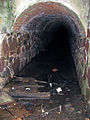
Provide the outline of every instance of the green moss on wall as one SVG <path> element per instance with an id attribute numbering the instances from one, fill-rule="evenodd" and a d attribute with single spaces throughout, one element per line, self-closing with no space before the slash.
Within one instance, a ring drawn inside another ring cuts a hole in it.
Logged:
<path id="1" fill-rule="evenodd" d="M 87 88 L 86 91 L 86 96 L 87 100 L 90 100 L 90 88 Z"/>
<path id="2" fill-rule="evenodd" d="M 7 3 L 7 10 L 8 14 L 7 19 L 7 23 L 8 25 L 11 19 L 11 15 L 12 11 L 10 4 L 10 1 L 8 0 Z"/>
<path id="3" fill-rule="evenodd" d="M 86 97 L 87 92 L 86 94 L 88 87 L 88 79 L 86 79 L 82 81 L 82 92 L 85 97 Z"/>
<path id="4" fill-rule="evenodd" d="M 10 31 L 12 24 L 12 8 L 11 4 L 12 6 L 11 2 L 13 1 L 7 0 L 0 0 L 0 16 L 3 20 L 3 24 L 2 24 L 0 29 L 1 33 L 7 32 L 11 32 Z"/>

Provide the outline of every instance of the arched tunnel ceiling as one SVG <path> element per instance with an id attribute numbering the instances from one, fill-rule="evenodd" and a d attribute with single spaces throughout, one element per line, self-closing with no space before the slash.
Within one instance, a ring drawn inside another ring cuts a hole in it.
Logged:
<path id="1" fill-rule="evenodd" d="M 71 30 L 72 32 L 77 34 L 77 36 L 80 32 L 77 26 L 72 18 L 63 14 L 61 15 L 56 14 L 52 14 L 50 15 L 42 16 L 38 16 L 32 20 L 31 18 L 30 22 L 29 20 L 27 24 L 21 27 L 21 30 L 31 32 L 29 31 L 36 30 L 45 31 L 49 32 L 53 29 L 54 29 L 61 26 L 60 25 L 60 24 L 66 26 L 67 26 L 68 30 L 69 28 L 73 29 Z"/>
<path id="2" fill-rule="evenodd" d="M 44 23 L 45 25 L 49 24 L 49 22 L 55 23 L 54 22 L 56 21 L 68 23 L 70 26 L 70 23 L 73 29 L 73 25 L 76 25 L 78 29 L 79 30 L 81 30 L 78 32 L 82 32 L 79 34 L 83 34 L 81 35 L 85 34 L 82 23 L 80 21 L 78 17 L 74 12 L 70 10 L 66 7 L 61 4 L 52 2 L 47 2 L 45 3 L 40 3 L 33 5 L 35 6 L 30 7 L 27 9 L 17 18 L 13 28 L 14 31 L 21 31 L 21 29 L 25 29 L 25 26 L 29 26 L 27 28 L 31 27 L 30 28 L 31 30 L 34 29 L 34 26 L 39 26 L 39 24 Z M 42 22 L 43 21 L 45 22 Z"/>
<path id="3" fill-rule="evenodd" d="M 89 0 L 88 1 L 84 0 L 78 0 L 80 1 L 76 0 L 66 0 L 68 1 L 64 0 L 32 0 L 34 1 L 30 0 L 22 1 L 20 0 L 16 1 L 18 0 L 14 0 L 14 4 L 12 4 L 17 6 L 13 8 L 14 13 L 17 17 L 16 16 L 16 20 L 17 18 L 23 11 L 30 6 L 34 5 L 32 4 L 38 4 L 36 3 L 51 1 L 60 3 L 64 5 L 70 9 L 71 10 L 75 12 L 80 19 L 85 29 L 86 32 L 87 30 L 88 17 L 87 19 L 88 15 L 89 7 Z"/>

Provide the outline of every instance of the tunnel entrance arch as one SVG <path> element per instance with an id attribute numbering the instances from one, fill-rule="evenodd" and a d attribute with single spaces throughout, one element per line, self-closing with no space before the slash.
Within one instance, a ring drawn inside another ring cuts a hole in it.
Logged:
<path id="1" fill-rule="evenodd" d="M 18 31 L 22 33 L 26 32 L 29 34 L 30 48 L 30 58 L 29 62 L 30 62 L 32 58 L 33 58 L 46 48 L 50 44 L 52 40 L 60 37 L 59 35 L 60 31 L 66 32 L 66 35 L 64 36 L 63 32 L 61 35 L 62 36 L 61 39 L 65 36 L 69 39 L 68 42 L 63 39 L 65 41 L 60 43 L 64 44 L 65 42 L 67 47 L 69 44 L 68 50 L 70 51 L 67 53 L 71 52 L 71 55 L 73 59 L 75 66 L 77 77 L 79 81 L 80 86 L 82 89 L 82 82 L 86 75 L 87 59 L 87 53 L 85 45 L 86 43 L 86 39 L 85 32 L 83 26 L 80 21 L 77 15 L 72 11 L 68 8 L 59 3 L 52 2 L 48 2 L 44 3 L 39 3 L 32 6 L 31 6 L 27 9 L 17 18 L 13 27 L 13 31 L 15 32 L 19 32 Z M 65 54 L 62 50 L 58 50 L 62 52 L 61 53 Z M 51 44 L 55 45 L 55 42 Z M 60 48 L 62 47 L 61 45 Z"/>

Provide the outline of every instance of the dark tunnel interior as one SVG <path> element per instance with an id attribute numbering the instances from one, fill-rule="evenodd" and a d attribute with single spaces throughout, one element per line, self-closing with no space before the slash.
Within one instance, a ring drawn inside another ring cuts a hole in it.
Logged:
<path id="1" fill-rule="evenodd" d="M 51 41 L 46 48 L 48 50 L 48 54 L 49 52 L 51 56 L 52 54 L 53 58 L 54 60 L 55 58 L 57 62 L 60 62 L 62 59 L 62 61 L 66 61 L 70 58 L 69 57 L 71 58 L 71 51 L 69 43 L 70 37 L 69 31 L 67 30 L 65 26 L 61 26 L 59 27 L 55 30 L 51 32 L 48 36 L 51 36 L 48 38 L 52 40 L 49 41 Z"/>
<path id="2" fill-rule="evenodd" d="M 33 77 L 40 80 L 45 80 L 47 81 L 49 76 L 52 75 L 51 81 L 55 82 L 60 83 L 64 81 L 76 80 L 76 72 L 74 63 L 73 58 L 71 53 L 71 49 L 70 40 L 72 40 L 71 36 L 72 32 L 70 28 L 66 25 L 62 24 L 57 24 L 53 26 L 52 25 L 50 30 L 47 29 L 41 33 L 43 34 L 40 35 L 41 39 L 42 40 L 46 40 L 48 44 L 44 45 L 44 49 L 37 55 L 33 58 L 31 62 L 21 73 L 21 75 L 26 76 Z M 55 71 L 54 73 L 53 69 L 57 69 L 56 73 Z"/>

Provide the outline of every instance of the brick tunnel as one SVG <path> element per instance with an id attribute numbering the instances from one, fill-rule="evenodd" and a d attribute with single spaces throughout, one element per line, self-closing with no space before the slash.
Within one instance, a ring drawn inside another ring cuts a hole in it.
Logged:
<path id="1" fill-rule="evenodd" d="M 76 53 L 72 53 L 71 46 L 73 50 L 74 49 L 75 49 L 73 44 L 72 42 L 72 38 L 73 40 L 77 37 L 77 33 L 75 33 L 77 28 L 75 28 L 75 32 L 72 30 L 71 25 L 71 24 L 75 24 L 70 21 L 70 23 L 68 23 L 68 20 L 66 16 L 63 16 L 60 18 L 60 16 L 54 15 L 49 15 L 51 16 L 46 16 L 41 18 L 37 18 L 35 19 L 39 19 L 40 22 L 34 24 L 36 24 L 36 25 L 33 31 L 34 31 L 33 36 L 33 43 L 29 44 L 31 45 L 31 63 L 27 66 L 29 66 L 28 71 L 30 72 L 30 76 L 31 76 L 35 77 L 35 73 L 36 73 L 37 74 L 38 72 L 38 79 L 40 79 L 40 76 L 49 76 L 47 75 L 50 74 L 50 71 L 55 68 L 58 69 L 58 74 L 63 76 L 65 80 L 66 79 L 67 79 L 71 80 L 76 79 L 76 71 L 72 55 Z M 32 34 L 32 30 L 30 30 L 30 23 L 27 24 L 24 29 L 28 29 L 28 32 L 31 32 L 29 35 Z M 57 20 L 57 19 L 63 19 L 63 21 L 61 20 L 62 21 Z M 62 78 L 58 78 L 57 82 L 61 82 L 58 80 Z M 41 79 L 46 79 L 48 78 L 43 78 L 41 77 Z M 39 74 L 42 72 L 43 72 L 41 75 Z M 41 68 L 40 72 L 39 69 L 39 68 Z M 33 72 L 36 71 L 35 72 L 34 74 Z M 32 22 L 31 25 L 33 24 Z M 37 22 L 37 20 L 35 21 Z M 38 39 L 37 37 L 38 35 Z M 77 31 L 78 33 L 78 30 Z M 74 35 L 71 35 L 72 34 Z"/>
<path id="2" fill-rule="evenodd" d="M 78 17 L 74 12 L 70 10 L 66 7 L 60 4 L 52 2 L 48 2 L 46 3 L 40 3 L 28 8 L 17 18 L 13 28 L 15 32 L 16 31 L 20 31 L 21 33 L 25 33 L 25 31 L 28 35 L 30 51 L 28 63 L 32 63 L 30 64 L 29 65 L 29 70 L 31 77 L 33 74 L 32 69 L 35 69 L 35 72 L 38 73 L 39 69 L 38 71 L 37 67 L 43 66 L 42 63 L 45 65 L 45 62 L 51 65 L 52 66 L 50 66 L 46 64 L 47 68 L 49 71 L 54 68 L 60 69 L 61 74 L 63 73 L 66 78 L 71 79 L 78 79 L 81 86 L 81 82 L 83 71 L 85 68 L 83 70 L 84 65 L 84 61 L 80 59 L 82 58 L 80 57 L 84 57 L 84 58 L 87 63 L 86 57 L 81 55 L 80 51 L 81 47 L 83 47 L 85 43 L 85 40 L 84 29 Z M 36 69 L 32 67 L 35 67 L 35 63 L 36 65 Z M 39 62 L 37 66 L 37 62 Z M 23 68 L 22 65 L 21 68 Z M 35 61 L 34 59 L 35 57 Z"/>
<path id="3" fill-rule="evenodd" d="M 78 119 L 76 114 L 74 110 L 78 108 L 79 113 L 83 115 L 80 116 L 83 120 L 87 113 L 89 112 L 85 113 L 86 108 L 86 101 L 82 99 L 86 98 L 85 99 L 89 104 L 89 94 L 90 90 L 85 81 L 90 82 L 87 78 L 88 56 L 88 51 L 89 47 L 84 28 L 79 18 L 76 13 L 65 6 L 59 3 L 53 2 L 45 2 L 39 3 L 33 5 L 29 7 L 25 10 L 17 17 L 13 26 L 13 32 L 6 35 L 2 43 L 1 51 L 0 72 L 0 77 L 7 81 L 13 80 L 9 84 L 15 86 L 11 88 L 10 95 L 15 97 L 17 97 L 21 93 L 20 103 L 24 97 L 24 100 L 28 99 L 28 93 L 33 92 L 32 88 L 26 87 L 25 86 L 29 86 L 33 82 L 33 86 L 35 87 L 34 92 L 38 91 L 37 90 L 35 80 L 37 81 L 38 85 L 44 86 L 44 88 L 39 89 L 39 93 L 35 93 L 36 97 L 41 92 L 50 92 L 51 96 L 50 100 L 53 100 L 53 105 L 57 105 L 57 101 L 63 108 L 63 113 L 59 113 L 66 115 L 65 110 L 71 113 L 71 112 L 75 114 L 76 120 Z M 24 85 L 24 90 L 25 96 L 23 97 L 23 90 L 17 88 L 18 86 L 22 89 Z M 69 102 L 69 106 L 71 111 L 67 110 L 68 104 L 66 106 L 64 105 Z M 47 104 L 47 109 L 50 104 L 50 101 L 42 104 Z M 53 117 L 50 118 L 53 120 L 57 119 L 58 120 L 57 116 Z M 84 116 L 81 110 L 84 109 Z M 19 82 L 19 86 L 17 80 L 22 79 Z M 77 106 L 77 108 L 73 108 L 73 106 Z M 29 81 L 26 83 L 28 77 Z M 14 96 L 15 91 L 17 94 Z M 85 101 L 81 105 L 82 101 Z M 37 102 L 34 104 L 38 104 L 38 100 Z M 80 103 L 79 107 L 77 103 Z M 73 105 L 71 108 L 71 103 Z M 80 95 L 85 95 L 83 96 Z"/>

